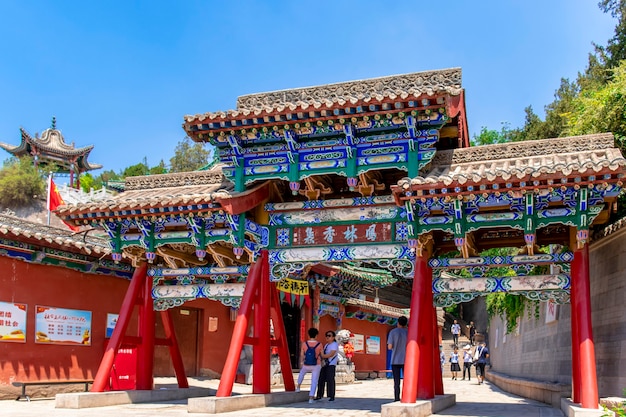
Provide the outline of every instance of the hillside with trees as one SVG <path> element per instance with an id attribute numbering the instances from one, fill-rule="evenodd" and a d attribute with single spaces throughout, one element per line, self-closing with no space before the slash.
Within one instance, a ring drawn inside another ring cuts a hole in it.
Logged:
<path id="1" fill-rule="evenodd" d="M 522 127 L 512 128 L 505 123 L 500 129 L 482 127 L 480 134 L 473 138 L 473 144 L 478 145 L 515 141 L 543 139 L 606 132 L 613 132 L 622 150 L 626 150 L 624 143 L 626 135 L 626 24 L 624 17 L 626 10 L 626 0 L 604 0 L 599 3 L 600 8 L 618 20 L 613 37 L 608 40 L 607 46 L 594 45 L 594 51 L 589 54 L 587 68 L 580 72 L 576 80 L 563 79 L 554 94 L 554 101 L 544 107 L 545 116 L 543 121 L 529 105 L 525 110 L 525 122 Z"/>

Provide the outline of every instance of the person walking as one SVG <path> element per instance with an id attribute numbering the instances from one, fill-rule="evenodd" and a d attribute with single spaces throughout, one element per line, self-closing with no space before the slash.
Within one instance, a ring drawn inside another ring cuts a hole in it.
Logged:
<path id="1" fill-rule="evenodd" d="M 327 385 L 327 393 L 330 401 L 335 401 L 335 373 L 338 360 L 338 344 L 335 339 L 335 331 L 330 330 L 325 333 L 326 343 L 320 356 L 322 360 L 322 365 L 315 400 L 320 400 L 323 398 L 325 389 Z"/>
<path id="2" fill-rule="evenodd" d="M 322 344 L 315 339 L 320 332 L 315 328 L 309 328 L 308 333 L 309 338 L 301 347 L 301 352 L 300 356 L 301 360 L 301 365 L 298 377 L 296 392 L 299 392 L 305 375 L 310 372 L 311 374 L 311 384 L 309 392 L 309 403 L 313 403 L 319 379 L 321 367 L 321 360 Z"/>
<path id="3" fill-rule="evenodd" d="M 440 359 L 441 369 L 442 375 L 443 373 L 445 361 L 445 354 L 443 351 L 443 345 L 440 344 L 439 347 Z"/>
<path id="4" fill-rule="evenodd" d="M 485 342 L 482 342 L 476 349 L 475 355 L 477 360 L 476 367 L 476 371 L 478 380 L 478 384 L 484 383 L 485 373 L 485 366 L 489 357 L 489 351 L 487 347 Z"/>
<path id="5" fill-rule="evenodd" d="M 453 342 L 454 346 L 458 346 L 459 337 L 461 329 L 461 326 L 459 325 L 457 320 L 455 319 L 451 327 L 451 331 L 453 338 Z"/>
<path id="6" fill-rule="evenodd" d="M 470 342 L 471 346 L 474 346 L 475 342 L 476 327 L 473 321 L 470 321 L 469 325 L 467 326 L 469 330 L 469 334 Z"/>
<path id="7" fill-rule="evenodd" d="M 471 351 L 471 346 L 468 344 L 463 347 L 463 376 L 462 380 L 465 380 L 466 373 L 467 371 L 467 375 L 468 381 L 471 381 L 471 368 L 473 360 L 473 357 Z"/>
<path id="8" fill-rule="evenodd" d="M 404 366 L 408 333 L 407 327 L 408 319 L 404 316 L 398 317 L 397 327 L 391 330 L 388 336 L 388 341 L 387 345 L 388 349 L 392 351 L 391 356 L 391 367 L 394 383 L 394 401 L 400 401 L 400 384 L 401 376 Z"/>
<path id="9" fill-rule="evenodd" d="M 452 374 L 452 380 L 457 380 L 458 374 L 460 370 L 459 359 L 459 355 L 458 348 L 459 347 L 455 346 L 453 351 L 450 355 L 449 362 L 450 360 L 451 365 L 450 369 Z"/>

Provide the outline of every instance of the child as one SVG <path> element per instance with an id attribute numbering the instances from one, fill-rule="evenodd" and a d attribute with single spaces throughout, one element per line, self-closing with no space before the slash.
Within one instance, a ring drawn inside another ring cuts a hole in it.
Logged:
<path id="1" fill-rule="evenodd" d="M 465 376 L 467 371 L 468 380 L 471 380 L 471 368 L 473 361 L 473 356 L 471 352 L 471 346 L 468 344 L 463 347 L 463 361 L 464 365 L 463 372 L 463 378 L 461 379 L 465 380 Z"/>
<path id="2" fill-rule="evenodd" d="M 452 380 L 456 380 L 458 375 L 459 370 L 460 372 L 459 358 L 458 347 L 456 346 L 455 345 L 453 353 L 451 353 L 450 357 L 452 377 Z"/>

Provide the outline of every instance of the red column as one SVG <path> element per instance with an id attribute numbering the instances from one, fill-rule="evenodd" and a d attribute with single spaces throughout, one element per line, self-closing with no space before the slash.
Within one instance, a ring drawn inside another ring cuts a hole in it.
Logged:
<path id="1" fill-rule="evenodd" d="M 423 281 L 421 294 L 422 300 L 420 304 L 418 313 L 419 325 L 418 335 L 420 337 L 418 345 L 421 351 L 419 364 L 417 398 L 422 399 L 432 399 L 435 395 L 435 386 L 433 365 L 434 361 L 433 354 L 433 348 L 435 337 L 434 330 L 432 326 L 433 314 L 432 273 L 432 269 L 428 266 L 426 257 L 420 257 L 423 274 L 420 279 Z"/>
<path id="2" fill-rule="evenodd" d="M 144 280 L 143 295 L 143 303 L 140 309 L 139 322 L 139 336 L 141 339 L 138 349 L 137 380 L 137 390 L 150 390 L 154 389 L 153 378 L 154 350 L 155 344 L 155 314 L 152 295 L 152 280 L 148 277 Z"/>
<path id="3" fill-rule="evenodd" d="M 417 398 L 424 399 L 434 398 L 433 366 L 432 353 L 433 336 L 432 317 L 432 270 L 428 267 L 426 257 L 416 257 L 415 264 L 415 272 L 412 291 L 411 306 L 411 317 L 409 321 L 404 374 L 404 380 L 401 401 L 403 403 L 414 403 Z"/>
<path id="4" fill-rule="evenodd" d="M 248 315 L 250 314 L 254 295 L 258 287 L 261 274 L 261 264 L 257 262 L 251 266 L 248 277 L 246 281 L 246 285 L 235 323 L 232 335 L 229 349 L 216 395 L 216 397 L 227 397 L 231 395 L 241 351 L 248 327 Z"/>
<path id="5" fill-rule="evenodd" d="M 270 361 L 271 350 L 270 317 L 270 303 L 271 299 L 269 275 L 269 267 L 267 249 L 261 252 L 261 272 L 259 289 L 254 306 L 255 310 L 254 317 L 254 333 L 256 342 L 253 347 L 253 378 L 252 389 L 254 394 L 266 394 L 271 392 Z"/>
<path id="6" fill-rule="evenodd" d="M 110 374 L 117 352 L 120 347 L 128 326 L 137 299 L 146 279 L 147 271 L 147 265 L 144 261 L 135 270 L 121 306 L 119 317 L 100 364 L 92 385 L 91 392 L 102 392 L 109 387 L 109 380 Z"/>
<path id="7" fill-rule="evenodd" d="M 578 332 L 578 315 L 574 305 L 576 286 L 570 282 L 570 303 L 571 325 L 571 336 L 572 358 L 571 362 L 572 370 L 572 402 L 576 403 L 580 403 L 580 382 L 581 378 L 580 369 L 580 348 Z"/>
<path id="8" fill-rule="evenodd" d="M 583 408 L 598 409 L 598 397 L 597 378 L 595 358 L 595 352 L 592 329 L 591 305 L 589 271 L 589 255 L 588 246 L 586 243 L 583 248 L 574 251 L 574 259 L 572 263 L 571 273 L 572 279 L 572 287 L 575 287 L 572 309 L 576 309 L 576 323 L 578 340 L 572 341 L 579 346 L 580 362 L 580 403 Z"/>

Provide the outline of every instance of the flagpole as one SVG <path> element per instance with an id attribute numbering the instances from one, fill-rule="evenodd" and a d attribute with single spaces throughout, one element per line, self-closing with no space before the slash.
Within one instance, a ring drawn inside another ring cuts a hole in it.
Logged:
<path id="1" fill-rule="evenodd" d="M 48 181 L 47 201 L 46 205 L 47 209 L 47 225 L 50 226 L 51 218 L 51 212 L 50 208 L 51 196 L 52 175 L 52 172 L 49 172 Z"/>

